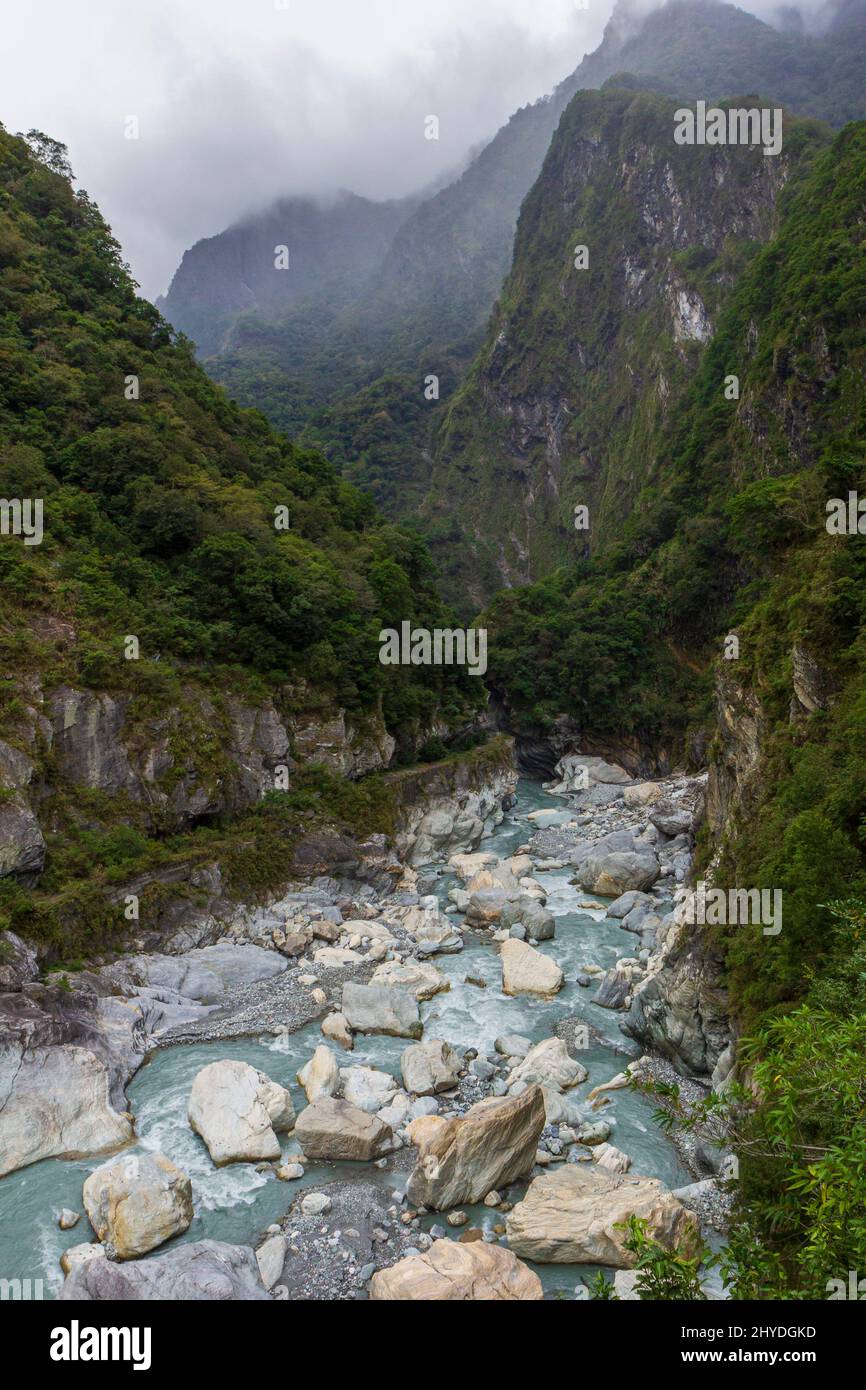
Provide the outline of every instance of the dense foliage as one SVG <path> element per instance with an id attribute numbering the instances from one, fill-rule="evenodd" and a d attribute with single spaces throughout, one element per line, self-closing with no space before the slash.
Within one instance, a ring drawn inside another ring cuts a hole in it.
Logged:
<path id="1" fill-rule="evenodd" d="M 75 193 L 64 173 L 64 152 L 42 136 L 26 141 L 0 131 L 0 496 L 45 499 L 45 540 L 36 547 L 5 538 L 0 551 L 6 605 L 2 642 L 5 658 L 19 664 L 41 660 L 33 620 L 49 609 L 72 619 L 78 637 L 65 656 L 65 676 L 109 689 L 128 680 L 164 685 L 178 662 L 207 679 L 220 670 L 273 685 L 303 680 L 348 708 L 363 712 L 382 698 L 390 725 L 459 712 L 476 694 L 471 680 L 454 669 L 383 668 L 378 661 L 378 631 L 408 618 L 428 627 L 449 625 L 449 614 L 435 594 L 432 564 L 417 538 L 377 519 L 370 499 L 345 482 L 320 454 L 294 446 L 255 412 L 238 409 L 196 364 L 191 349 L 150 304 L 138 297 L 109 230 L 84 192 Z M 138 636 L 142 661 L 123 662 L 120 635 Z"/>

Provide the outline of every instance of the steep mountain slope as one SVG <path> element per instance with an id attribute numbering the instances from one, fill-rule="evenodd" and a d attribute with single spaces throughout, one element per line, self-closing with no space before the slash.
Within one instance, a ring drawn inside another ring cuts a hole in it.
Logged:
<path id="1" fill-rule="evenodd" d="M 828 501 L 866 486 L 866 348 L 866 272 L 862 253 L 866 239 L 866 125 L 848 127 L 786 195 L 779 232 L 745 269 L 668 432 L 652 488 L 622 544 L 528 589 L 500 596 L 490 608 L 492 679 L 510 705 L 512 721 L 533 726 L 552 711 L 573 716 L 587 736 L 634 731 L 649 738 L 682 733 L 690 718 L 711 740 L 707 846 L 723 883 L 771 885 L 785 893 L 785 928 L 775 939 L 734 932 L 725 946 L 736 1007 L 746 1020 L 807 993 L 811 974 L 845 939 L 822 904 L 866 888 L 862 832 L 866 803 L 862 750 L 866 548 L 862 535 L 828 531 Z M 740 378 L 739 400 L 725 399 L 724 381 L 733 372 Z M 701 704 L 710 678 L 714 678 L 713 709 Z M 724 654 L 727 635 L 737 636 L 739 647 Z"/>
<path id="2" fill-rule="evenodd" d="M 429 511 L 434 518 L 456 507 L 472 544 L 446 560 L 453 589 L 480 600 L 495 589 L 539 577 L 568 555 L 575 557 L 617 542 L 664 456 L 663 425 L 672 416 L 712 331 L 715 318 L 743 265 L 773 231 L 780 192 L 821 134 L 817 123 L 788 121 L 781 156 L 766 158 L 760 148 L 685 146 L 674 143 L 674 103 L 659 96 L 616 89 L 577 94 L 563 117 L 541 174 L 520 215 L 513 267 L 489 327 L 487 343 L 445 415 L 430 479 Z"/>
<path id="3" fill-rule="evenodd" d="M 284 199 L 257 216 L 250 216 L 219 234 L 201 241 L 186 252 L 165 297 L 156 303 L 176 329 L 193 339 L 203 357 L 225 351 L 239 316 L 251 314 L 267 321 L 284 316 L 292 305 L 311 300 L 320 313 L 334 314 L 357 296 L 359 286 L 378 266 L 396 230 L 416 206 L 416 198 L 377 203 L 343 191 L 331 204 L 296 198 Z M 288 247 L 288 264 L 280 268 L 274 264 L 279 246 Z"/>
<path id="4" fill-rule="evenodd" d="M 482 693 L 464 668 L 383 667 L 378 660 L 380 628 L 411 618 L 427 627 L 448 626 L 449 614 L 435 594 L 431 562 L 417 541 L 375 517 L 370 501 L 345 483 L 322 458 L 276 434 L 259 414 L 241 411 L 210 381 L 153 306 L 138 298 L 109 230 L 88 198 L 69 186 L 63 149 L 41 136 L 27 143 L 0 130 L 0 496 L 3 500 L 0 725 L 0 875 L 37 879 L 47 863 L 54 889 L 88 864 L 75 847 L 79 832 L 96 852 L 102 837 L 133 830 L 129 859 L 161 854 L 164 837 L 243 813 L 275 789 L 296 788 L 297 763 L 324 762 L 350 777 L 411 754 L 425 739 L 471 725 Z"/>

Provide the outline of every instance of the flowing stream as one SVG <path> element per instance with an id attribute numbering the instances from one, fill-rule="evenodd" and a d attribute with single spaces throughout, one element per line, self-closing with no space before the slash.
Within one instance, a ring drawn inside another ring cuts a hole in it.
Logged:
<path id="1" fill-rule="evenodd" d="M 407 1174 L 381 1171 L 368 1164 L 308 1164 L 304 1179 L 288 1184 L 243 1163 L 216 1170 L 205 1147 L 186 1122 L 186 1106 L 194 1074 L 205 1064 L 223 1058 L 245 1060 L 291 1090 L 297 1111 L 306 1103 L 295 1074 L 323 1039 L 317 1021 L 290 1035 L 184 1045 L 154 1050 L 126 1089 L 142 1150 L 162 1151 L 191 1176 L 196 1216 L 182 1242 L 210 1238 L 257 1245 L 269 1224 L 283 1216 L 302 1190 L 317 1188 L 337 1177 L 359 1176 L 401 1192 Z M 558 1020 L 569 1014 L 593 1025 L 611 1044 L 594 1043 L 581 1056 L 590 1078 L 576 1093 L 579 1098 L 620 1071 L 637 1050 L 618 1030 L 619 1015 L 591 1003 L 594 988 L 584 989 L 572 982 L 580 967 L 592 962 L 606 969 L 633 950 L 634 939 L 611 921 L 603 924 L 604 900 L 592 912 L 577 905 L 592 898 L 568 882 L 572 869 L 538 874 L 548 894 L 548 907 L 556 917 L 556 937 L 542 948 L 559 963 L 569 981 L 555 998 L 507 997 L 501 993 L 501 971 L 496 946 L 467 932 L 465 949 L 457 955 L 436 955 L 434 965 L 450 979 L 451 989 L 420 1005 L 425 1038 L 439 1037 L 458 1047 L 492 1051 L 495 1038 L 503 1033 L 522 1034 L 535 1042 L 551 1035 Z M 0 1179 L 0 1278 L 43 1279 L 44 1297 L 54 1297 L 63 1281 L 58 1259 L 65 1248 L 93 1238 L 81 1201 L 82 1181 L 105 1157 L 75 1161 L 47 1159 Z M 653 1121 L 653 1102 L 628 1090 L 618 1090 L 598 1115 L 615 1125 L 609 1141 L 631 1156 L 633 1173 L 657 1177 L 670 1189 L 692 1181 L 671 1143 Z M 545 794 L 538 783 L 522 779 L 518 787 L 518 804 L 481 847 L 506 858 L 531 836 L 526 813 L 544 807 L 562 809 L 563 799 Z M 399 1061 L 406 1039 L 357 1035 L 354 1052 L 340 1058 L 341 1064 L 365 1064 L 399 1076 Z M 589 1266 L 536 1265 L 549 1297 L 572 1297 L 579 1282 L 594 1273 Z M 473 1224 L 492 1227 L 503 1218 L 492 1209 L 466 1206 Z M 56 1221 L 63 1206 L 83 1214 L 76 1228 L 61 1232 Z M 444 905 L 456 880 L 449 873 L 438 880 L 437 893 Z M 443 1220 L 438 1213 L 424 1218 L 425 1229 Z M 486 989 L 466 982 L 466 975 L 486 982 Z M 285 1137 L 284 1152 L 296 1148 L 291 1135 Z"/>

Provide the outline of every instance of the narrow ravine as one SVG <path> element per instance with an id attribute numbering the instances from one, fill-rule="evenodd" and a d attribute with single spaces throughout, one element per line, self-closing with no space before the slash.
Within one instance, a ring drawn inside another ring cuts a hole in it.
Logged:
<path id="1" fill-rule="evenodd" d="M 126 1089 L 140 1149 L 162 1152 L 192 1179 L 195 1217 L 186 1234 L 154 1253 L 161 1254 L 175 1244 L 208 1238 L 257 1247 L 272 1224 L 280 1221 L 300 1195 L 340 1179 L 377 1184 L 389 1201 L 399 1204 L 406 1186 L 406 1155 L 398 1152 L 380 1165 L 307 1162 L 304 1177 L 290 1184 L 277 1179 L 273 1167 L 242 1163 L 216 1169 L 205 1146 L 187 1123 L 187 1104 L 194 1076 L 207 1063 L 224 1059 L 245 1060 L 291 1091 L 298 1113 L 306 1101 L 295 1075 L 323 1040 L 319 1019 L 290 1032 L 271 1029 L 248 1036 L 157 1047 Z M 578 1105 L 591 1088 L 608 1081 L 642 1050 L 619 1031 L 619 1015 L 592 1002 L 600 974 L 588 988 L 575 979 L 590 967 L 606 973 L 620 957 L 633 955 L 635 939 L 604 913 L 609 902 L 572 884 L 573 867 L 537 871 L 556 921 L 556 934 L 540 948 L 562 968 L 566 984 L 551 998 L 503 995 L 499 951 L 489 932 L 464 930 L 464 949 L 454 954 L 437 954 L 430 959 L 451 987 L 419 1005 L 426 1038 L 442 1038 L 459 1051 L 474 1049 L 480 1058 L 496 1057 L 494 1041 L 503 1034 L 522 1035 L 535 1043 L 554 1034 L 559 1023 L 569 1018 L 591 1025 L 590 1047 L 578 1054 L 590 1077 L 572 1093 Z M 0 1181 L 0 1269 L 45 1281 L 46 1296 L 55 1296 L 64 1280 L 58 1263 L 63 1250 L 92 1238 L 86 1216 L 69 1232 L 58 1229 L 60 1208 L 82 1211 L 82 1182 L 104 1159 L 65 1161 L 51 1159 L 23 1168 Z M 598 1113 L 587 1111 L 588 1120 L 603 1117 L 612 1128 L 610 1142 L 631 1157 L 633 1173 L 657 1178 L 670 1190 L 693 1181 L 673 1145 L 653 1121 L 653 1102 L 629 1089 L 620 1089 Z M 528 842 L 535 829 L 526 816 L 541 809 L 563 810 L 566 800 L 544 791 L 539 783 L 524 779 L 518 784 L 517 804 L 479 848 L 505 859 Z M 369 1066 L 399 1078 L 406 1038 L 357 1034 L 353 1052 L 340 1055 L 340 1065 Z M 594 1271 L 590 1265 L 536 1265 L 547 1296 L 572 1298 Z M 460 882 L 444 863 L 423 871 L 436 874 L 435 895 L 452 920 L 458 920 L 448 894 Z M 481 1228 L 491 1241 L 502 1237 L 493 1229 L 504 1220 L 494 1207 L 464 1206 L 470 1225 Z M 412 1232 L 441 1234 L 443 1213 L 422 1214 Z M 299 1148 L 291 1135 L 283 1136 L 283 1154 L 291 1156 Z M 526 1183 L 513 1187 L 508 1200 L 517 1201 Z M 659 911 L 671 905 L 658 893 Z M 448 1102 L 438 1097 L 441 1112 Z"/>

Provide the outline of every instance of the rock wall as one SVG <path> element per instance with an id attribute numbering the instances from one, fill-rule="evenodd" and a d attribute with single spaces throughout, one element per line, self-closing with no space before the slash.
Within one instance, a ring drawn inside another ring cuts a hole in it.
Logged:
<path id="1" fill-rule="evenodd" d="M 397 798 L 400 827 L 394 840 L 398 853 L 412 865 L 422 864 L 457 852 L 476 849 L 483 836 L 490 833 L 502 820 L 505 806 L 514 794 L 517 778 L 513 739 L 501 735 L 482 750 L 477 750 L 463 758 L 450 759 L 427 767 L 393 775 L 392 782 Z"/>

